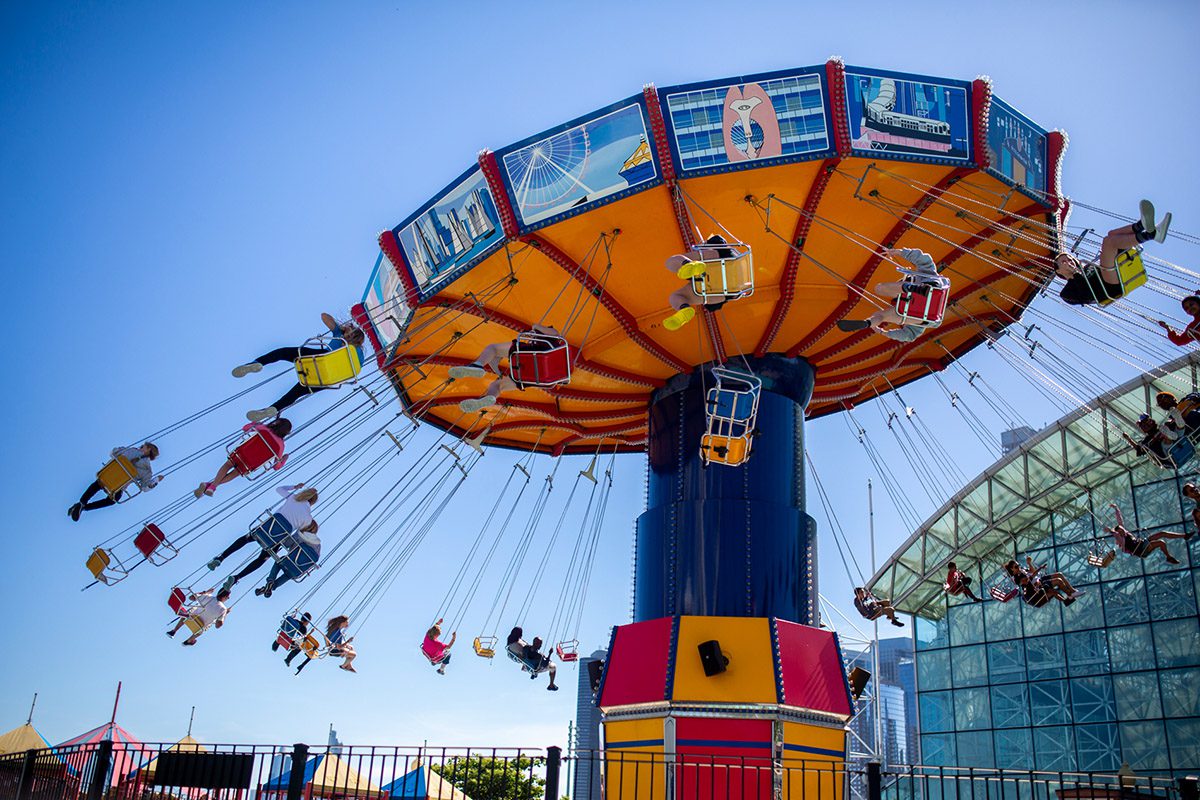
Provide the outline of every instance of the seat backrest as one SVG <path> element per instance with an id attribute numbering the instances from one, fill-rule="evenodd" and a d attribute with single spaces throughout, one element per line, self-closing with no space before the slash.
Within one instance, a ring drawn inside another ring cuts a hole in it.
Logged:
<path id="1" fill-rule="evenodd" d="M 702 437 L 700 446 L 702 453 L 707 461 L 733 466 L 737 466 L 743 463 L 748 456 L 749 448 L 748 438 L 742 437 L 733 437 L 710 434 L 706 434 Z"/>
<path id="2" fill-rule="evenodd" d="M 1173 464 L 1174 468 L 1179 469 L 1189 462 L 1195 454 L 1195 448 L 1191 441 L 1185 437 L 1181 437 L 1171 448 L 1169 452 L 1170 459 Z"/>
<path id="3" fill-rule="evenodd" d="M 157 525 L 150 523 L 145 526 L 134 539 L 134 544 L 136 548 L 144 557 L 149 558 L 154 552 L 165 540 L 165 536 Z"/>
<path id="4" fill-rule="evenodd" d="M 280 564 L 285 575 L 293 581 L 305 575 L 315 567 L 318 561 L 318 553 L 316 549 L 303 543 L 298 547 L 291 550 L 280 559 Z"/>
<path id="5" fill-rule="evenodd" d="M 318 641 L 312 634 L 308 634 L 301 640 L 300 645 L 303 652 L 310 658 L 317 658 L 319 655 L 320 645 Z"/>
<path id="6" fill-rule="evenodd" d="M 259 546 L 268 549 L 275 548 L 289 538 L 293 531 L 293 527 L 289 520 L 281 514 L 273 513 L 268 516 L 264 515 L 257 524 L 250 530 L 250 534 Z"/>
<path id="7" fill-rule="evenodd" d="M 361 367 L 357 349 L 351 346 L 346 346 L 329 352 L 312 356 L 303 356 L 296 359 L 295 364 L 298 382 L 305 386 L 324 387 L 333 386 L 351 380 L 359 374 Z"/>
<path id="8" fill-rule="evenodd" d="M 102 467 L 97 474 L 97 478 L 107 493 L 111 495 L 122 489 L 132 482 L 137 473 L 136 469 L 130 460 L 123 456 L 116 456 Z"/>
<path id="9" fill-rule="evenodd" d="M 293 644 L 293 640 L 291 636 L 283 631 L 279 631 L 277 634 L 276 643 L 281 647 L 291 649 Z"/>
<path id="10" fill-rule="evenodd" d="M 550 350 L 522 350 L 522 339 L 518 337 L 517 348 L 510 357 L 509 371 L 511 379 L 521 385 L 554 385 L 570 379 L 570 350 L 565 341 L 560 339 Z"/>
<path id="11" fill-rule="evenodd" d="M 207 626 L 205 624 L 198 616 L 189 616 L 186 621 L 186 626 L 193 635 L 198 635 L 204 631 Z"/>
<path id="12" fill-rule="evenodd" d="M 111 563 L 111 557 L 107 551 L 97 546 L 87 560 L 86 565 L 89 570 L 96 578 L 100 578 Z"/>
<path id="13" fill-rule="evenodd" d="M 258 469 L 270 461 L 279 457 L 283 451 L 282 442 L 273 432 L 258 430 L 252 436 L 237 446 L 230 454 L 230 458 L 238 472 L 244 476 Z"/>
<path id="14" fill-rule="evenodd" d="M 171 592 L 168 598 L 168 605 L 172 611 L 179 613 L 186 602 L 186 594 L 181 588 L 175 587 Z"/>

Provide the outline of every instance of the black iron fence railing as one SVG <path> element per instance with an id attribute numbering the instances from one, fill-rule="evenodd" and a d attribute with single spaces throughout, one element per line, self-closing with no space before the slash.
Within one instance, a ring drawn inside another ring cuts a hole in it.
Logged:
<path id="1" fill-rule="evenodd" d="M 420 747 L 201 744 L 190 739 L 180 743 L 103 742 L 0 755 L 0 800 L 434 800 L 712 800 L 1046 800 L 1200 800 L 1194 779 L 1102 774 L 909 766 L 881 769 L 877 763 L 856 767 L 828 758 L 754 757 L 724 746 L 708 752 L 573 751 L 565 754 L 558 748 L 442 748 Z"/>

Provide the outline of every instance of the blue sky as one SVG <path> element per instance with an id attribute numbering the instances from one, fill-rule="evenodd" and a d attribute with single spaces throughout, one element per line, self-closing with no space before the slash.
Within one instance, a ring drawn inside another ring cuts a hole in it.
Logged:
<path id="1" fill-rule="evenodd" d="M 436 677 L 415 652 L 417 641 L 479 520 L 470 502 L 454 508 L 363 631 L 357 677 L 320 663 L 295 680 L 267 649 L 281 604 L 246 601 L 224 629 L 190 650 L 164 640 L 166 589 L 250 521 L 236 519 L 156 574 L 141 571 L 120 587 L 80 592 L 89 548 L 182 492 L 212 464 L 192 468 L 135 503 L 72 524 L 64 514 L 108 450 L 238 391 L 228 369 L 264 350 L 317 333 L 321 310 L 342 312 L 359 298 L 375 260 L 377 231 L 396 225 L 464 169 L 484 145 L 496 149 L 636 93 L 647 80 L 662 86 L 810 64 L 841 54 L 847 63 L 968 80 L 989 73 L 997 93 L 1040 124 L 1070 132 L 1063 182 L 1070 195 L 1128 214 L 1148 194 L 1186 231 L 1200 230 L 1196 165 L 1187 143 L 1198 113 L 1179 93 L 1200 65 L 1193 41 L 1200 10 L 1194 3 L 1010 3 L 977 10 L 961 3 L 874 4 L 851 11 L 768 1 L 741 15 L 725 3 L 614 3 L 602 8 L 531 2 L 497 15 L 495 3 L 216 6 L 8 3 L 0 7 L 0 258 L 13 325 L 0 416 L 8 422 L 0 492 L 6 512 L 8 574 L 0 587 L 14 653 L 0 665 L 0 728 L 22 723 L 33 691 L 41 692 L 35 723 L 55 742 L 107 720 L 116 681 L 126 682 L 119 721 L 146 741 L 182 737 L 191 705 L 198 706 L 195 734 L 208 741 L 321 742 L 331 721 L 349 742 L 544 745 L 563 742 L 574 702 L 574 670 L 564 668 L 557 696 L 520 677 L 507 661 L 485 666 L 461 648 L 447 678 Z M 586 650 L 604 643 L 608 626 L 627 620 L 630 530 L 641 503 L 642 461 L 618 458 L 615 492 L 582 632 Z M 808 443 L 845 528 L 857 544 L 863 542 L 862 496 L 870 468 L 839 417 L 811 424 Z M 940 425 L 961 473 L 972 477 L 993 459 L 956 421 L 935 384 L 904 389 L 904 401 Z M 1061 416 L 989 352 L 967 359 L 1035 426 Z M 169 440 L 168 461 L 240 425 L 240 406 L 219 412 Z M 850 587 L 815 496 L 809 508 L 821 527 L 823 594 L 844 601 Z M 879 550 L 885 555 L 910 532 L 877 491 Z M 511 460 L 494 457 L 481 466 L 480 486 L 502 483 Z M 1170 241 L 1157 254 L 1194 265 L 1195 248 Z M 319 397 L 297 407 L 296 421 L 309 420 L 330 401 Z M 1129 376 L 1131 367 L 1100 363 L 1113 382 Z M 868 405 L 858 415 L 880 435 L 877 411 Z M 990 438 L 1003 426 L 983 408 Z M 914 491 L 921 518 L 935 506 Z M 880 442 L 903 474 L 903 458 Z M 1049 298 L 1038 307 L 1061 314 Z"/>

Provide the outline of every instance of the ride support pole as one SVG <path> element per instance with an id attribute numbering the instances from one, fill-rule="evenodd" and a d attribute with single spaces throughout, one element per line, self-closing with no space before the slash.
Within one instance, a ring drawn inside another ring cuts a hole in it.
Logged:
<path id="1" fill-rule="evenodd" d="M 31 800 L 33 793 L 33 774 L 36 755 L 36 751 L 31 749 L 25 752 L 22 761 L 16 796 L 17 800 Z"/>
<path id="2" fill-rule="evenodd" d="M 108 738 L 100 742 L 96 751 L 93 772 L 87 794 L 87 800 L 103 800 L 108 781 L 108 776 L 112 761 L 113 742 Z"/>
<path id="3" fill-rule="evenodd" d="M 295 743 L 293 747 L 291 764 L 287 789 L 287 800 L 302 800 L 304 793 L 304 782 L 305 770 L 308 759 L 309 745 L 302 743 Z"/>

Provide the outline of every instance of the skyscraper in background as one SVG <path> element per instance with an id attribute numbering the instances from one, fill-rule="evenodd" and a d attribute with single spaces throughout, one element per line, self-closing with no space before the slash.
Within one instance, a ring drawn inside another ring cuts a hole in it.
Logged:
<path id="1" fill-rule="evenodd" d="M 882 752 L 875 745 L 874 709 L 868 705 L 851 723 L 852 730 L 870 749 L 874 750 L 889 764 L 918 763 L 917 743 L 918 739 L 913 644 L 910 638 L 881 639 L 879 643 L 879 673 L 871 678 L 879 681 L 883 728 Z M 862 651 L 847 650 L 845 654 L 848 661 L 869 671 L 873 669 L 872 645 Z M 874 687 L 869 683 L 863 696 L 873 697 Z"/>

